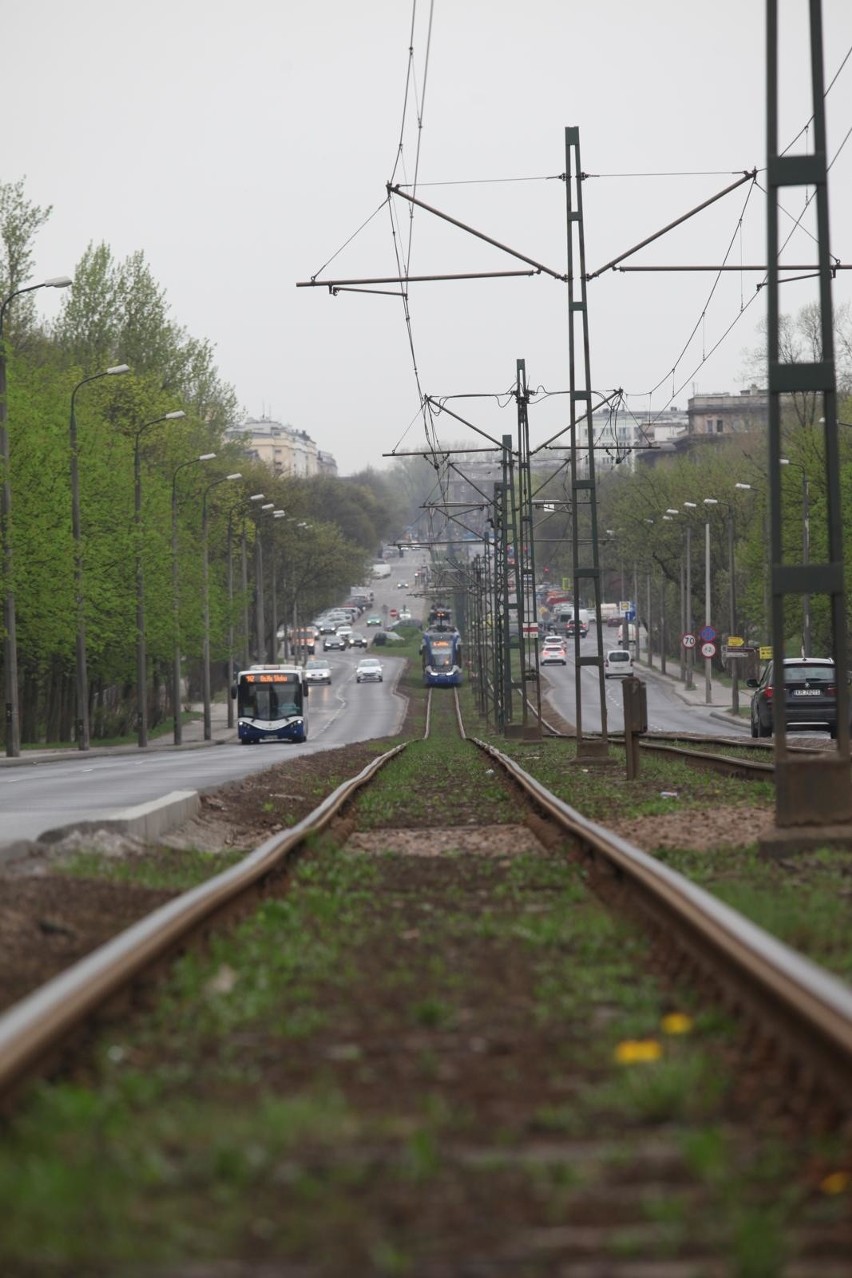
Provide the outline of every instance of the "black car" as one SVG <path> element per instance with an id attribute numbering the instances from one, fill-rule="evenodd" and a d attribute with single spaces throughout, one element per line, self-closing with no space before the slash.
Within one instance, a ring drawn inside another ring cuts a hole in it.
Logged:
<path id="1" fill-rule="evenodd" d="M 325 637 L 323 643 L 323 651 L 335 650 L 346 651 L 347 644 L 345 636 L 334 633 Z"/>
<path id="2" fill-rule="evenodd" d="M 834 662 L 831 658 L 784 658 L 785 722 L 787 730 L 827 730 L 833 739 L 837 734 L 837 686 Z M 751 702 L 751 737 L 767 737 L 772 735 L 776 702 L 774 679 L 775 662 L 769 662 L 759 679 L 748 679 L 748 686 L 755 688 Z"/>

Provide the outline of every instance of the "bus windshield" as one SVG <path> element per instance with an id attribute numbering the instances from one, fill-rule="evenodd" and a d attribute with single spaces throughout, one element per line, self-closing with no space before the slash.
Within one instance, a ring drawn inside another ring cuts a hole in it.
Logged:
<path id="1" fill-rule="evenodd" d="M 240 675 L 238 690 L 238 716 L 268 722 L 303 714 L 301 677 L 295 672 L 256 673 L 244 672 Z"/>

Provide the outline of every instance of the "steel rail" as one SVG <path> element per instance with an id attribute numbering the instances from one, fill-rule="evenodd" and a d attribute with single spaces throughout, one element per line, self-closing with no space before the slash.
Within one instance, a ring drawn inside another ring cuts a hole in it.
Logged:
<path id="1" fill-rule="evenodd" d="M 45 1056 L 116 993 L 185 938 L 194 929 L 282 863 L 308 836 L 324 829 L 354 793 L 373 778 L 376 772 L 406 747 L 404 742 L 374 760 L 355 776 L 344 782 L 313 811 L 290 830 L 271 836 L 241 862 L 155 910 L 28 995 L 0 1016 L 0 1096 L 20 1082 L 26 1071 Z"/>
<path id="2" fill-rule="evenodd" d="M 467 735 L 464 726 L 459 695 L 457 686 L 453 686 L 454 706 L 458 729 L 461 740 L 466 741 Z"/>
<path id="3" fill-rule="evenodd" d="M 598 854 L 645 891 L 650 900 L 701 941 L 715 960 L 729 969 L 734 964 L 739 990 L 755 989 L 764 1005 L 768 1002 L 811 1048 L 819 1047 L 822 1060 L 847 1104 L 852 1052 L 852 988 L 795 951 L 663 863 L 586 817 L 555 796 L 503 752 L 483 741 L 471 738 L 483 751 L 496 760 L 548 815 L 587 849 Z"/>
<path id="4" fill-rule="evenodd" d="M 754 760 L 738 759 L 731 755 L 724 755 L 698 750 L 686 749 L 672 745 L 640 739 L 639 746 L 643 752 L 658 754 L 666 758 L 678 760 L 706 770 L 747 780 L 765 781 L 773 779 L 775 772 L 774 764 L 762 763 Z"/>

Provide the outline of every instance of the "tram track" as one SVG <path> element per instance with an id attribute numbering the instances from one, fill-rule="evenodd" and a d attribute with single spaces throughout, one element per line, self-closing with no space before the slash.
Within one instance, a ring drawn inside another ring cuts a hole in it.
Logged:
<path id="1" fill-rule="evenodd" d="M 746 1037 L 770 1045 L 782 1080 L 774 1086 L 789 1089 L 800 1114 L 806 1106 L 837 1123 L 849 1122 L 847 1094 L 852 1060 L 852 996 L 846 986 L 797 956 L 659 862 L 571 808 L 494 745 L 472 737 L 468 748 L 509 778 L 509 784 L 536 811 L 532 824 L 551 846 L 569 847 L 594 887 L 611 906 L 651 920 L 658 953 L 664 951 L 666 970 L 697 984 L 705 998 L 708 990 L 747 1024 Z M 127 981 L 137 981 L 147 965 L 186 945 L 187 933 L 230 909 L 238 890 L 245 892 L 272 875 L 318 832 L 325 830 L 384 774 L 385 766 L 402 755 L 398 746 L 342 785 L 296 828 L 267 840 L 234 869 L 170 903 L 0 1018 L 0 1089 L 7 1090 L 32 1074 L 38 1061 L 54 1058 L 60 1043 Z M 430 690 L 426 700 L 424 741 L 445 728 L 451 701 L 446 692 Z M 460 740 L 467 740 L 458 695 L 453 688 L 451 717 Z M 405 899 L 404 866 L 401 862 L 393 879 L 395 896 Z M 411 945 L 419 942 L 421 924 L 403 930 Z M 822 1273 L 837 1275 L 830 1246 Z M 382 837 L 391 848 L 400 837 L 390 825 Z M 465 862 L 450 859 L 441 878 Z M 469 1149 L 461 1159 L 474 1162 L 481 1155 Z M 428 827 L 420 832 L 420 844 L 429 843 Z"/>
<path id="2" fill-rule="evenodd" d="M 646 907 L 682 930 L 684 950 L 709 957 L 729 988 L 749 989 L 752 997 L 774 1004 L 775 1019 L 785 1024 L 800 1046 L 810 1037 L 812 1051 L 821 1057 L 820 1069 L 833 1090 L 844 1091 L 852 1071 L 852 992 L 796 956 L 654 859 L 565 804 L 500 750 L 474 737 L 471 743 L 497 763 L 530 802 L 589 855 L 604 859 L 615 873 L 628 877 L 646 899 Z M 405 746 L 396 746 L 340 786 L 307 817 L 291 830 L 268 839 L 236 866 L 161 907 L 0 1017 L 0 1097 L 41 1060 L 54 1058 L 60 1041 L 163 956 L 184 946 L 191 934 L 231 907 L 296 853 L 306 840 L 324 831 L 356 794 Z M 647 750 L 748 778 L 772 776 L 771 766 L 654 742 L 642 742 Z M 451 690 L 458 737 L 467 740 L 457 688 Z M 427 689 L 424 740 L 431 734 L 434 689 Z"/>

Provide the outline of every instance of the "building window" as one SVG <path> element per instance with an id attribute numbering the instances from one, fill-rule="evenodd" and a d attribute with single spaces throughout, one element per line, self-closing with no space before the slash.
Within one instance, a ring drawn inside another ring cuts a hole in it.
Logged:
<path id="1" fill-rule="evenodd" d="M 716 419 L 716 433 L 723 433 L 723 419 Z"/>

